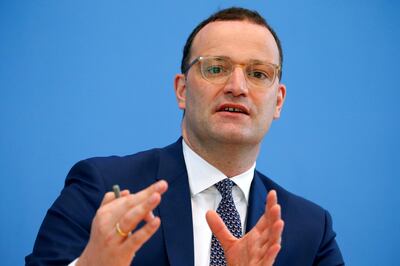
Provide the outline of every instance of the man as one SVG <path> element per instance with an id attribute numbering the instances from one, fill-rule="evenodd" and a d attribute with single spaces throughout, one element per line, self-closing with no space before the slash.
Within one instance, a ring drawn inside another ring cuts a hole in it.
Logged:
<path id="1" fill-rule="evenodd" d="M 318 206 L 288 192 L 254 169 L 262 140 L 269 129 L 273 119 L 279 118 L 286 94 L 286 87 L 281 83 L 282 51 L 279 40 L 274 32 L 258 13 L 240 8 L 229 8 L 218 12 L 198 25 L 189 37 L 184 49 L 182 64 L 182 73 L 175 76 L 175 92 L 179 108 L 185 111 L 182 123 L 182 137 L 176 143 L 161 149 L 155 149 L 124 157 L 94 158 L 80 162 L 71 169 L 62 192 L 47 214 L 38 235 L 32 254 L 26 257 L 27 265 L 47 265 L 72 263 L 79 265 L 141 265 L 240 265 L 344 265 L 337 243 L 329 214 Z M 109 191 L 114 183 L 126 188 L 118 199 Z"/>

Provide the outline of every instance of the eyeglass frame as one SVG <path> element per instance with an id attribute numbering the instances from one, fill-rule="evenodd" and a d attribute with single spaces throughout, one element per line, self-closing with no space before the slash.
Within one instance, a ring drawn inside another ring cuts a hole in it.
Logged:
<path id="1" fill-rule="evenodd" d="M 202 78 L 213 84 L 223 84 L 227 82 L 231 76 L 233 72 L 234 67 L 238 65 L 243 66 L 244 66 L 245 69 L 249 64 L 243 64 L 237 63 L 235 64 L 231 58 L 226 56 L 199 56 L 193 60 L 185 69 L 183 73 L 186 77 L 187 76 L 187 72 L 191 69 L 192 66 L 199 62 L 200 62 L 201 65 L 202 60 L 207 59 L 213 58 L 218 59 L 222 59 L 230 62 L 232 66 L 232 70 L 224 83 L 215 83 L 205 77 L 201 67 L 200 65 L 200 71 Z M 281 66 L 273 63 L 259 61 L 255 60 L 255 62 L 260 62 L 258 63 L 271 66 L 275 69 L 274 74 L 272 81 L 271 79 L 271 84 L 269 84 L 266 88 L 270 87 L 275 81 L 275 80 L 279 75 L 281 70 Z M 245 75 L 247 82 L 254 84 L 251 80 L 248 80 L 247 75 Z"/>

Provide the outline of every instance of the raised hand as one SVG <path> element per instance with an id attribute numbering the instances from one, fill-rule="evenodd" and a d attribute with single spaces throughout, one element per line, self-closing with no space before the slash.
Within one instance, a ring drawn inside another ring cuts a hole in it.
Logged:
<path id="1" fill-rule="evenodd" d="M 218 214 L 214 211 L 207 211 L 206 218 L 210 228 L 213 233 L 220 242 L 225 254 L 227 265 L 234 266 L 269 266 L 273 264 L 278 253 L 281 247 L 281 237 L 284 225 L 284 223 L 281 217 L 281 211 L 280 206 L 277 202 L 277 196 L 276 191 L 272 190 L 267 194 L 267 202 L 264 214 L 260 218 L 255 227 L 241 238 L 236 238 L 231 234 Z"/>
<path id="2" fill-rule="evenodd" d="M 88 244 L 79 258 L 76 266 L 91 265 L 102 265 L 125 266 L 130 265 L 136 253 L 145 242 L 156 232 L 160 225 L 160 219 L 152 214 L 152 210 L 157 207 L 161 200 L 161 196 L 167 189 L 167 183 L 164 181 L 160 181 L 135 194 L 130 194 L 128 190 L 121 191 L 121 198 L 116 199 L 113 192 L 106 193 L 100 207 L 97 211 L 92 223 L 90 238 Z M 132 234 L 129 233 L 135 229 L 141 221 L 147 221 L 144 226 Z"/>

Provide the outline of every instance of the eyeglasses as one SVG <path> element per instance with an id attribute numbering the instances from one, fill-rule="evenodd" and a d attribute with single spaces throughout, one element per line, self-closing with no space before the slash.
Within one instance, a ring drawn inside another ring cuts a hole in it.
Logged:
<path id="1" fill-rule="evenodd" d="M 203 78 L 211 83 L 216 84 L 225 84 L 228 80 L 234 70 L 235 66 L 240 65 L 244 70 L 245 76 L 247 81 L 251 84 L 257 87 L 266 88 L 273 84 L 280 71 L 280 66 L 278 65 L 255 60 L 247 64 L 235 64 L 229 57 L 217 56 L 200 56 L 193 60 L 184 71 L 185 75 L 189 71 L 192 66 L 199 62 L 200 64 L 200 71 Z"/>

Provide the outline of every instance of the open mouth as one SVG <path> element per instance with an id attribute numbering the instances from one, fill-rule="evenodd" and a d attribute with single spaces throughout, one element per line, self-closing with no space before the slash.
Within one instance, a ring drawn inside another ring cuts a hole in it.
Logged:
<path id="1" fill-rule="evenodd" d="M 245 106 L 234 104 L 224 104 L 220 106 L 217 111 L 220 112 L 238 113 L 249 115 L 249 111 L 248 110 Z"/>
<path id="2" fill-rule="evenodd" d="M 223 109 L 223 111 L 230 112 L 244 113 L 244 111 L 238 108 L 228 107 L 227 107 Z"/>

